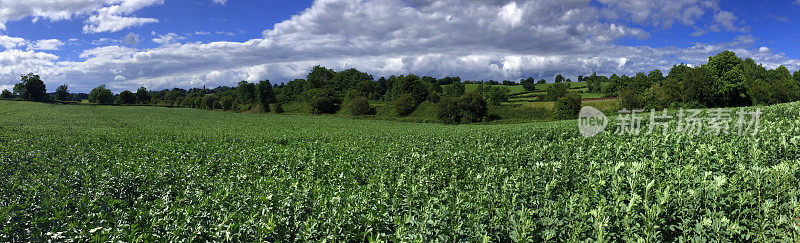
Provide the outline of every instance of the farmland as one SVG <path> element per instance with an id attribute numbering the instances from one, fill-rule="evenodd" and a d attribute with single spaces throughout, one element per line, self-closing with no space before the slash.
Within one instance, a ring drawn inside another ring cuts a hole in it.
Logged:
<path id="1" fill-rule="evenodd" d="M 178 108 L 59 105 L 25 102 L 0 101 L 0 241 L 211 241 L 409 241 L 413 242 L 496 241 L 691 241 L 698 240 L 743 241 L 800 240 L 800 146 L 800 102 L 766 107 L 758 136 L 655 135 L 621 136 L 606 134 L 586 139 L 579 134 L 575 120 L 519 124 L 459 126 L 298 115 L 246 114 Z"/>

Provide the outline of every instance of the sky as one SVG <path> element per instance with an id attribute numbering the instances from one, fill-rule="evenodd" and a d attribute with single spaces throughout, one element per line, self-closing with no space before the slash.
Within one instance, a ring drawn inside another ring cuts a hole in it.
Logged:
<path id="1" fill-rule="evenodd" d="M 337 70 L 355 68 L 377 77 L 412 73 L 434 77 L 459 76 L 466 80 L 517 80 L 527 77 L 550 80 L 558 73 L 574 79 L 579 75 L 633 74 L 658 69 L 667 72 L 675 64 L 701 65 L 718 52 L 729 50 L 744 58 L 751 58 L 771 69 L 783 65 L 793 71 L 800 67 L 800 0 L 753 1 L 709 0 L 345 0 L 22 0 L 0 0 L 0 89 L 11 89 L 21 75 L 31 72 L 40 75 L 51 93 L 58 85 L 68 84 L 71 92 L 86 92 L 101 84 L 116 92 L 146 87 L 151 90 L 200 87 L 234 86 L 241 80 L 253 82 L 264 80 L 278 83 L 304 77 L 313 66 L 320 65 Z"/>

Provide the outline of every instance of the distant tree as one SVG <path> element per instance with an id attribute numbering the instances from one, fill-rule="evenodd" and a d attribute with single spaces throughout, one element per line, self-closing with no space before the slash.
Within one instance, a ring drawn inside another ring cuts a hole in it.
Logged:
<path id="1" fill-rule="evenodd" d="M 103 104 L 108 105 L 113 104 L 114 100 L 114 96 L 112 92 L 103 85 L 100 85 L 92 90 L 89 95 L 89 102 L 97 104 Z"/>
<path id="2" fill-rule="evenodd" d="M 307 90 L 320 88 L 327 84 L 329 80 L 333 79 L 336 74 L 335 70 L 330 69 L 320 66 L 315 66 L 310 73 L 306 76 L 307 84 L 311 87 L 306 87 Z"/>
<path id="3" fill-rule="evenodd" d="M 236 89 L 236 91 L 238 95 L 238 100 L 240 104 L 244 104 L 251 105 L 256 103 L 257 95 L 256 87 L 255 84 L 246 82 L 247 81 L 240 81 Z"/>
<path id="4" fill-rule="evenodd" d="M 584 82 L 585 80 L 584 81 L 584 77 L 583 75 L 579 75 L 577 81 L 578 82 Z"/>
<path id="5" fill-rule="evenodd" d="M 214 106 L 215 102 L 218 102 L 215 95 L 204 95 L 202 99 L 202 103 L 201 108 L 210 110 L 215 108 Z"/>
<path id="6" fill-rule="evenodd" d="M 541 79 L 535 84 L 546 84 L 546 83 L 545 79 Z"/>
<path id="7" fill-rule="evenodd" d="M 521 82 L 520 82 L 525 90 L 528 91 L 535 91 L 535 79 L 531 77 L 529 77 L 529 78 L 521 80 Z"/>
<path id="8" fill-rule="evenodd" d="M 560 98 L 555 102 L 554 109 L 554 114 L 557 119 L 573 119 L 577 118 L 579 113 L 581 109 L 581 98 L 579 94 L 573 93 Z"/>
<path id="9" fill-rule="evenodd" d="M 232 110 L 234 101 L 233 97 L 232 97 L 229 95 L 225 95 L 220 98 L 220 102 L 223 110 Z"/>
<path id="10" fill-rule="evenodd" d="M 394 83 L 394 86 L 392 90 L 392 97 L 397 98 L 404 94 L 408 94 L 414 98 L 413 106 L 416 108 L 416 106 L 427 99 L 429 91 L 429 89 L 426 85 L 418 76 L 411 74 L 412 75 L 398 77 Z"/>
<path id="11" fill-rule="evenodd" d="M 555 83 L 559 83 L 564 82 L 565 78 L 560 74 L 559 74 L 555 77 L 554 82 Z"/>
<path id="12" fill-rule="evenodd" d="M 70 100 L 70 94 L 68 91 L 68 87 L 66 84 L 62 84 L 64 85 L 60 85 L 56 90 L 55 95 L 55 100 L 63 101 L 67 101 Z"/>
<path id="13" fill-rule="evenodd" d="M 334 96 L 328 92 L 324 91 L 320 91 L 315 94 L 311 99 L 312 111 L 313 114 L 331 114 L 335 113 L 338 108 L 339 100 Z"/>
<path id="14" fill-rule="evenodd" d="M 148 90 L 144 87 L 140 87 L 137 91 L 135 95 L 136 97 L 136 103 L 141 104 L 146 104 L 151 101 L 151 96 L 149 95 Z"/>
<path id="15" fill-rule="evenodd" d="M 482 96 L 476 92 L 470 92 L 458 99 L 460 109 L 462 110 L 462 121 L 467 122 L 477 122 L 482 120 L 487 114 L 488 110 L 487 103 L 483 96 Z"/>
<path id="16" fill-rule="evenodd" d="M 2 92 L 2 94 L 0 94 L 0 98 L 9 99 L 14 98 L 14 94 L 8 90 L 6 89 L 5 88 Z"/>
<path id="17" fill-rule="evenodd" d="M 546 93 L 544 97 L 545 101 L 557 101 L 558 99 L 567 95 L 567 91 L 568 89 L 566 85 L 562 83 L 556 83 L 552 85 L 551 85 L 546 89 Z"/>
<path id="18" fill-rule="evenodd" d="M 117 98 L 117 103 L 121 105 L 131 105 L 136 103 L 136 98 L 135 94 L 130 91 L 127 91 L 127 90 L 120 93 Z"/>
<path id="19" fill-rule="evenodd" d="M 462 83 L 458 82 L 460 83 L 454 83 L 443 88 L 443 96 L 446 97 L 456 98 L 462 96 L 465 92 L 466 86 Z"/>
<path id="20" fill-rule="evenodd" d="M 518 84 L 514 82 L 509 80 L 505 80 L 501 83 L 504 85 L 513 86 L 513 85 L 517 85 Z"/>
<path id="21" fill-rule="evenodd" d="M 412 114 L 416 109 L 419 103 L 415 99 L 410 93 L 403 93 L 396 98 L 394 102 L 395 110 L 399 116 L 404 117 Z"/>
<path id="22" fill-rule="evenodd" d="M 567 77 L 566 82 L 568 82 L 568 83 L 572 82 L 572 80 L 568 78 Z"/>
<path id="23" fill-rule="evenodd" d="M 492 105 L 499 105 L 503 102 L 507 102 L 509 97 L 507 95 L 511 92 L 506 87 L 488 86 L 480 85 L 475 92 L 479 93 L 483 97 L 484 97 L 487 102 Z"/>
<path id="24" fill-rule="evenodd" d="M 651 83 L 654 84 L 662 84 L 664 80 L 665 79 L 663 73 L 659 70 L 658 69 L 651 71 L 648 75 L 648 77 Z"/>
<path id="25" fill-rule="evenodd" d="M 363 97 L 355 97 L 350 99 L 346 102 L 347 106 L 351 115 L 358 116 L 369 115 L 371 114 L 371 110 L 370 108 L 368 99 L 367 99 Z"/>
<path id="26" fill-rule="evenodd" d="M 14 91 L 19 98 L 30 100 L 39 101 L 47 99 L 46 89 L 45 85 L 38 75 L 34 75 L 33 72 L 25 75 L 20 76 L 21 82 L 14 87 Z"/>
<path id="27" fill-rule="evenodd" d="M 273 86 L 271 85 L 269 79 L 264 81 L 260 81 L 257 86 L 258 99 L 259 101 L 261 112 L 269 112 L 270 108 L 269 104 L 276 102 L 276 96 L 273 90 Z"/>

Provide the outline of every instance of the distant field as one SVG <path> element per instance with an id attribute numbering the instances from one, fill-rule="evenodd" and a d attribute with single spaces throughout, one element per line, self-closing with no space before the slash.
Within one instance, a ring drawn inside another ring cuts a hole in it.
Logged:
<path id="1" fill-rule="evenodd" d="M 651 241 L 690 241 L 708 237 L 738 241 L 767 241 L 780 238 L 793 243 L 800 237 L 800 175 L 800 114 L 800 103 L 765 107 L 761 133 L 757 137 L 669 135 L 618 136 L 607 134 L 587 139 L 578 134 L 576 121 L 499 125 L 443 125 L 354 119 L 326 116 L 247 114 L 175 108 L 57 105 L 0 100 L 0 241 L 173 241 L 190 238 L 199 241 L 335 241 L 435 241 L 458 242 L 530 240 L 535 242 L 593 239 L 617 242 L 635 236 Z"/>

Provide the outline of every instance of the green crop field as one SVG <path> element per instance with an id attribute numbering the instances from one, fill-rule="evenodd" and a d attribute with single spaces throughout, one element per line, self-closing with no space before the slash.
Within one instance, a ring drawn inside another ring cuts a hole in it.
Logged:
<path id="1" fill-rule="evenodd" d="M 24 102 L 0 101 L 0 241 L 323 241 L 346 242 L 352 241 L 463 242 L 488 241 L 717 241 L 751 242 L 778 241 L 795 242 L 800 241 L 800 103 L 765 107 L 759 136 L 644 135 L 632 137 L 606 134 L 586 139 L 579 135 L 575 121 L 496 125 L 447 125 L 352 119 L 329 116 L 246 114 L 176 108 L 58 105 Z"/>

